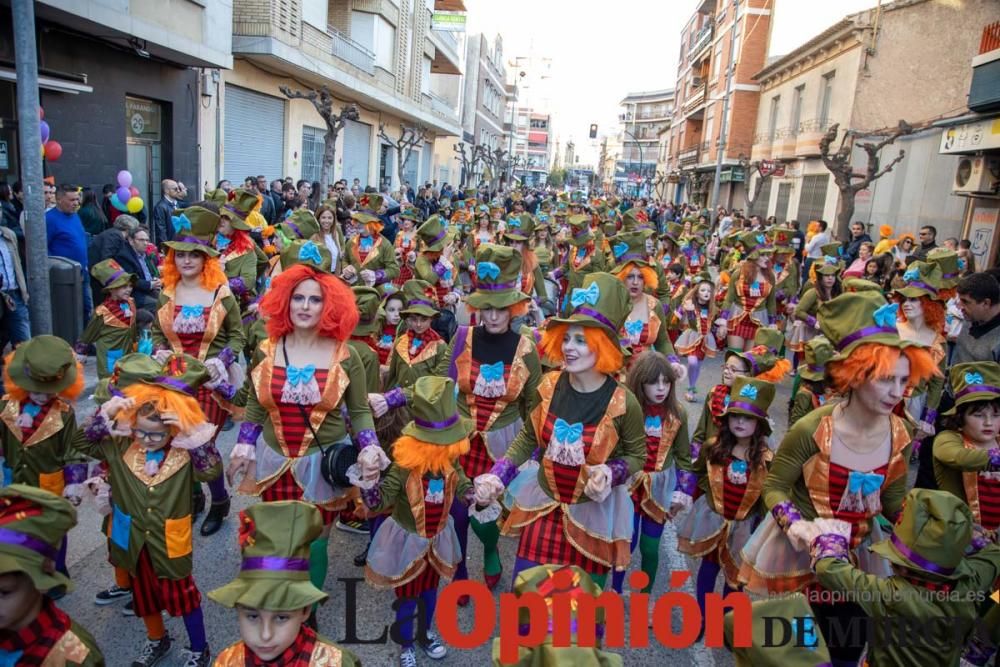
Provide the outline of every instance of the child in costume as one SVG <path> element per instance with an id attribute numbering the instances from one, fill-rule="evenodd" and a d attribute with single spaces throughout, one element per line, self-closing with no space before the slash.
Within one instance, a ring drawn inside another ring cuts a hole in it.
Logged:
<path id="1" fill-rule="evenodd" d="M 7 392 L 0 401 L 0 438 L 4 459 L 4 476 L 13 483 L 29 485 L 67 498 L 75 505 L 79 504 L 85 491 L 83 484 L 88 475 L 86 459 L 73 447 L 77 426 L 72 404 L 78 397 L 84 386 L 84 372 L 71 347 L 62 339 L 48 335 L 38 335 L 22 343 L 5 359 L 4 382 Z M 55 560 L 57 569 L 65 574 L 66 543 L 65 538 Z"/>
<path id="2" fill-rule="evenodd" d="M 402 642 L 399 667 L 416 667 L 414 639 L 433 660 L 443 658 L 448 650 L 430 630 L 423 636 L 415 636 L 413 620 L 418 597 L 422 603 L 427 629 L 433 621 L 440 577 L 451 579 L 461 559 L 461 549 L 449 511 L 454 501 L 472 504 L 472 486 L 458 462 L 458 458 L 469 451 L 470 421 L 458 415 L 456 384 L 452 379 L 426 375 L 415 381 L 410 409 L 413 419 L 393 446 L 393 462 L 379 481 L 379 459 L 363 451 L 348 474 L 361 491 L 362 500 L 375 513 L 393 506 L 393 513 L 377 528 L 369 552 L 365 573 L 368 583 L 377 588 L 393 588 L 400 602 L 396 614 L 397 623 L 402 626 Z M 477 508 L 484 512 L 488 503 L 484 502 Z"/>
<path id="3" fill-rule="evenodd" d="M 788 426 L 789 429 L 800 419 L 812 411 L 823 406 L 827 403 L 828 395 L 825 368 L 826 364 L 834 355 L 834 351 L 829 341 L 823 335 L 817 335 L 806 343 L 804 354 L 805 365 L 800 365 L 798 372 L 798 388 L 791 401 Z"/>
<path id="4" fill-rule="evenodd" d="M 345 264 L 341 276 L 350 284 L 357 284 L 374 287 L 384 292 L 386 283 L 391 283 L 399 274 L 400 270 L 392 243 L 380 234 L 384 224 L 379 216 L 384 206 L 383 196 L 373 193 L 364 193 L 359 196 L 357 204 L 358 210 L 352 211 L 351 216 L 353 220 L 362 225 L 360 234 L 347 242 Z"/>
<path id="5" fill-rule="evenodd" d="M 360 317 L 348 343 L 358 354 L 364 366 L 367 391 L 371 393 L 380 391 L 380 367 L 377 342 L 374 337 L 379 327 L 378 311 L 380 306 L 380 296 L 376 288 L 355 286 L 352 289 Z"/>
<path id="6" fill-rule="evenodd" d="M 692 471 L 687 413 L 676 399 L 676 384 L 679 380 L 675 369 L 665 356 L 655 351 L 647 351 L 636 359 L 628 373 L 627 384 L 642 406 L 646 439 L 646 455 L 642 470 L 633 475 L 629 485 L 634 506 L 633 533 L 630 549 L 633 553 L 638 543 L 641 555 L 641 569 L 649 576 L 649 583 L 642 591 L 648 593 L 654 584 L 659 564 L 659 548 L 665 522 L 692 505 L 691 491 L 696 479 Z M 621 594 L 625 571 L 615 571 L 612 578 L 613 589 Z"/>
<path id="7" fill-rule="evenodd" d="M 697 402 L 697 382 L 700 372 L 700 364 L 707 357 L 714 358 L 720 345 L 715 334 L 716 306 L 714 302 L 715 283 L 709 272 L 702 272 L 696 278 L 692 287 L 677 310 L 682 330 L 675 343 L 675 347 L 679 355 L 686 357 L 688 389 L 684 398 L 689 402 Z"/>
<path id="8" fill-rule="evenodd" d="M 418 247 L 416 232 L 416 228 L 421 221 L 421 214 L 418 208 L 407 207 L 399 215 L 400 227 L 396 235 L 394 243 L 396 259 L 400 268 L 399 275 L 393 280 L 393 284 L 397 290 L 407 281 L 414 277 L 414 266 L 416 259 Z"/>
<path id="9" fill-rule="evenodd" d="M 775 384 L 752 378 L 737 377 L 734 382 L 718 433 L 702 447 L 694 466 L 699 492 L 691 511 L 678 526 L 678 551 L 701 560 L 697 578 L 696 595 L 701 611 L 705 611 L 705 596 L 714 590 L 717 577 L 721 569 L 724 576 L 724 593 L 741 588 L 739 573 L 742 559 L 741 552 L 764 512 L 761 492 L 773 454 L 767 441 L 772 431 L 766 414 L 775 395 Z"/>
<path id="10" fill-rule="evenodd" d="M 72 588 L 71 581 L 54 567 L 54 561 L 67 533 L 77 522 L 76 511 L 67 501 L 46 491 L 22 484 L 15 484 L 0 489 L 0 592 L 0 658 L 6 666 L 37 665 L 57 667 L 104 667 L 104 659 L 92 637 L 57 607 L 54 599 Z"/>
<path id="11" fill-rule="evenodd" d="M 717 324 L 721 335 L 728 335 L 728 348 L 738 351 L 749 349 L 758 329 L 774 326 L 776 312 L 775 289 L 775 277 L 770 268 L 770 256 L 774 249 L 768 247 L 764 233 L 748 232 L 739 237 L 745 249 L 745 258 L 735 270 L 728 287 Z"/>
<path id="12" fill-rule="evenodd" d="M 794 364 L 796 368 L 800 362 L 807 342 L 819 334 L 819 327 L 817 317 L 819 305 L 841 294 L 843 290 L 839 276 L 844 267 L 836 255 L 827 255 L 820 261 L 814 262 L 811 269 L 815 274 L 815 283 L 807 282 L 793 312 L 791 329 L 788 340 L 788 348 L 794 352 Z"/>
<path id="13" fill-rule="evenodd" d="M 420 251 L 416 259 L 414 270 L 415 277 L 431 286 L 433 291 L 435 308 L 441 309 L 447 306 L 452 306 L 459 301 L 459 295 L 456 290 L 459 270 L 457 258 L 454 254 L 454 245 L 442 218 L 436 215 L 431 217 L 418 228 L 416 233 L 420 243 Z"/>
<path id="14" fill-rule="evenodd" d="M 590 217 L 583 214 L 569 215 L 569 233 L 566 239 L 570 247 L 570 252 L 564 263 L 549 274 L 550 279 L 557 282 L 565 279 L 562 292 L 564 299 L 561 310 L 565 313 L 572 312 L 573 308 L 569 302 L 568 297 L 573 290 L 582 286 L 586 274 L 606 271 L 606 259 L 604 254 L 598 250 L 589 223 Z"/>
<path id="15" fill-rule="evenodd" d="M 795 258 L 796 249 L 791 245 L 795 234 L 795 229 L 788 227 L 775 227 L 771 233 L 774 245 L 774 252 L 772 260 L 772 270 L 775 276 L 775 326 L 778 331 L 784 331 L 788 316 L 793 311 L 799 290 L 800 273 L 798 262 Z"/>
<path id="16" fill-rule="evenodd" d="M 102 379 L 111 375 L 116 361 L 121 357 L 133 351 L 137 340 L 136 307 L 131 295 L 136 276 L 127 272 L 113 259 L 106 259 L 91 267 L 91 274 L 102 286 L 106 295 L 105 299 L 94 309 L 94 313 L 75 348 L 78 354 L 86 354 L 92 344 L 96 351 L 96 363 L 98 378 Z"/>
<path id="17" fill-rule="evenodd" d="M 266 664 L 284 667 L 355 667 L 361 664 L 354 654 L 319 636 L 306 623 L 314 605 L 325 601 L 329 597 L 310 582 L 306 566 L 311 545 L 324 529 L 320 513 L 313 505 L 298 501 L 280 501 L 254 505 L 241 512 L 238 539 L 243 558 L 240 573 L 229 583 L 208 593 L 208 597 L 219 604 L 236 610 L 241 639 L 221 652 L 214 663 L 215 667 L 258 667 Z"/>
<path id="18" fill-rule="evenodd" d="M 402 292 L 395 292 L 384 298 L 380 311 L 380 334 L 376 345 L 380 364 L 384 375 L 387 371 L 390 357 L 402 318 L 401 313 L 407 304 Z"/>
<path id="19" fill-rule="evenodd" d="M 173 641 L 165 629 L 160 612 L 183 617 L 190 644 L 184 656 L 184 667 L 206 667 L 210 660 L 199 591 L 192 576 L 192 485 L 213 472 L 198 462 L 206 456 L 216 429 L 205 418 L 196 398 L 199 387 L 211 380 L 207 366 L 188 354 L 171 354 L 151 383 L 139 382 L 124 388 L 124 397 L 113 397 L 103 404 L 77 438 L 78 446 L 88 454 L 107 463 L 113 495 L 109 530 L 112 564 L 129 570 L 135 614 L 143 619 L 148 638 L 133 666 L 155 665 L 170 652 Z"/>
<path id="20" fill-rule="evenodd" d="M 431 373 L 437 368 L 447 349 L 447 343 L 431 326 L 431 321 L 439 315 L 434 288 L 426 281 L 415 279 L 404 284 L 402 293 L 406 300 L 406 307 L 400 313 L 407 318 L 407 329 L 396 336 L 389 362 L 389 367 L 384 386 L 390 388 L 411 386 L 420 377 Z"/>

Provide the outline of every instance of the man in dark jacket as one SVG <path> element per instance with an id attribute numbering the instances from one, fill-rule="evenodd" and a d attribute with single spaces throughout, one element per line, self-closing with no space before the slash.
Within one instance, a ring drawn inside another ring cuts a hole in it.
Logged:
<path id="1" fill-rule="evenodd" d="M 162 197 L 153 208 L 150 218 L 150 225 L 152 233 L 152 242 L 159 247 L 165 242 L 172 240 L 174 233 L 171 219 L 174 211 L 179 207 L 179 201 L 185 198 L 187 193 L 182 184 L 171 179 L 164 179 L 161 183 L 161 189 Z"/>
<path id="2" fill-rule="evenodd" d="M 111 227 L 91 238 L 88 247 L 88 257 L 89 265 L 92 266 L 105 259 L 117 257 L 122 254 L 123 248 L 128 245 L 126 239 L 129 231 L 139 226 L 139 222 L 132 215 L 122 214 L 116 218 Z M 93 294 L 102 295 L 103 286 L 91 277 Z"/>
<path id="3" fill-rule="evenodd" d="M 144 308 L 151 311 L 155 311 L 159 290 L 163 287 L 157 268 L 148 260 L 147 249 L 151 241 L 148 227 L 139 225 L 127 232 L 126 243 L 121 246 L 114 258 L 122 267 L 126 271 L 136 276 L 136 281 L 133 287 L 132 295 L 136 303 L 137 308 Z"/>
<path id="4" fill-rule="evenodd" d="M 861 244 L 866 242 L 871 243 L 872 239 L 865 231 L 865 227 L 862 222 L 856 221 L 851 224 L 850 228 L 851 238 L 844 244 L 845 248 L 844 254 L 848 266 L 858 258 Z"/>

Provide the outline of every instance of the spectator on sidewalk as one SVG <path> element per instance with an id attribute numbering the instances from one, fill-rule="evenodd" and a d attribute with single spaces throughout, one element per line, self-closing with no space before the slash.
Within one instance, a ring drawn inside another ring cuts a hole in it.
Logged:
<path id="1" fill-rule="evenodd" d="M 928 225 L 920 228 L 918 235 L 919 241 L 918 247 L 914 250 L 913 255 L 918 259 L 922 261 L 926 261 L 927 255 L 930 251 L 937 247 L 936 240 L 936 235 L 937 231 L 934 226 Z"/>
<path id="2" fill-rule="evenodd" d="M 13 230 L 6 227 L 0 227 L 0 294 L 2 298 L 0 305 L 0 350 L 9 343 L 14 347 L 31 337 L 29 313 L 26 305 L 29 298 L 19 250 L 18 240 Z"/>
<path id="3" fill-rule="evenodd" d="M 78 262 L 81 267 L 83 290 L 83 322 L 89 321 L 92 309 L 92 297 L 89 281 L 89 264 L 87 236 L 78 213 L 80 202 L 80 193 L 78 187 L 68 184 L 61 184 L 55 196 L 55 206 L 45 213 L 48 254 L 52 256 L 60 256 Z"/>
<path id="4" fill-rule="evenodd" d="M 951 361 L 952 365 L 965 362 L 991 361 L 1000 363 L 1000 285 L 995 277 L 988 272 L 980 272 L 962 279 L 956 288 L 966 323 L 956 339 L 954 352 Z"/>
<path id="5" fill-rule="evenodd" d="M 142 225 L 138 225 L 127 232 L 126 242 L 113 257 L 122 267 L 125 271 L 136 276 L 137 280 L 133 286 L 132 296 L 135 301 L 137 308 L 155 311 L 160 289 L 162 285 L 157 267 L 150 251 L 152 247 L 155 254 L 155 247 L 151 245 L 151 239 L 148 227 Z"/>
<path id="6" fill-rule="evenodd" d="M 864 223 L 855 220 L 850 226 L 850 239 L 844 243 L 844 258 L 849 265 L 858 259 L 861 245 L 866 242 L 874 245 L 870 236 L 866 233 Z"/>
<path id="7" fill-rule="evenodd" d="M 802 273 L 803 281 L 808 280 L 810 266 L 815 261 L 823 257 L 822 245 L 830 243 L 830 236 L 828 230 L 828 223 L 822 219 L 817 221 L 819 230 L 811 239 L 806 242 L 805 249 L 805 262 Z"/>
<path id="8" fill-rule="evenodd" d="M 150 227 L 152 232 L 151 239 L 155 245 L 159 246 L 173 238 L 174 232 L 171 220 L 173 213 L 178 207 L 178 202 L 186 196 L 186 190 L 182 183 L 169 179 L 164 179 L 161 183 L 161 198 L 153 208 Z"/>
<path id="9" fill-rule="evenodd" d="M 104 259 L 114 258 L 121 254 L 127 243 L 127 236 L 129 231 L 137 227 L 139 223 L 136 218 L 128 214 L 121 214 L 115 220 L 110 227 L 97 235 L 90 238 L 88 246 L 88 253 L 89 265 L 93 266 Z M 90 277 L 92 294 L 101 294 L 104 287 L 95 279 Z"/>
<path id="10" fill-rule="evenodd" d="M 82 202 L 79 214 L 85 230 L 89 235 L 94 236 L 98 235 L 108 228 L 108 220 L 105 216 L 101 207 L 97 200 L 97 196 L 95 192 L 89 188 L 84 190 Z"/>
<path id="11" fill-rule="evenodd" d="M 49 180 L 46 180 L 43 184 L 44 204 L 46 213 L 56 207 L 56 203 L 57 193 L 55 184 Z"/>

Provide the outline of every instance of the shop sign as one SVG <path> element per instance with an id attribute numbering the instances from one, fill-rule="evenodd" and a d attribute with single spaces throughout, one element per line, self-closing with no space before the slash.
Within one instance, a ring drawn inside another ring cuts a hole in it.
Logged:
<path id="1" fill-rule="evenodd" d="M 441 31 L 452 32 L 465 32 L 467 16 L 465 12 L 441 11 L 432 12 L 432 29 Z"/>
<path id="2" fill-rule="evenodd" d="M 779 161 L 767 160 L 760 161 L 759 169 L 761 176 L 766 176 L 783 177 L 785 174 L 785 164 Z"/>
<path id="3" fill-rule="evenodd" d="M 1000 116 L 974 121 L 946 128 L 942 132 L 939 153 L 944 154 L 969 152 L 994 149 L 1000 148 Z"/>
<path id="4" fill-rule="evenodd" d="M 128 138 L 149 141 L 161 141 L 161 107 L 158 103 L 138 98 L 126 97 L 125 104 L 126 125 Z"/>

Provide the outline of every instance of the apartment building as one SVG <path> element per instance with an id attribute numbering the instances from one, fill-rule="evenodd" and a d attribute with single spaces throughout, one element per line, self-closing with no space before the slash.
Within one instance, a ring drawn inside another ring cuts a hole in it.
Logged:
<path id="1" fill-rule="evenodd" d="M 616 167 L 615 185 L 625 193 L 649 195 L 655 175 L 658 157 L 658 136 L 661 130 L 670 127 L 675 108 L 674 89 L 659 90 L 629 93 L 620 103 L 622 110 L 619 116 L 619 131 L 622 148 Z"/>
<path id="2" fill-rule="evenodd" d="M 491 150 L 499 148 L 510 152 L 510 117 L 506 115 L 513 92 L 508 90 L 503 54 L 503 42 L 499 35 L 488 37 L 484 34 L 469 35 L 466 51 L 466 68 L 462 106 L 462 124 L 463 136 L 467 143 L 485 147 Z M 486 165 L 478 165 L 472 178 L 466 179 L 468 183 L 477 183 L 484 173 Z"/>
<path id="3" fill-rule="evenodd" d="M 774 5 L 773 0 L 699 0 L 682 30 L 676 86 L 675 112 L 671 121 L 667 166 L 672 179 L 678 181 L 667 193 L 678 201 L 707 202 L 717 164 L 721 163 L 721 187 L 718 203 L 727 206 L 742 205 L 744 173 L 739 166 L 740 158 L 750 155 L 758 112 L 759 84 L 753 77 L 764 67 L 770 38 L 771 18 Z M 728 92 L 729 97 L 726 140 L 720 155 L 719 146 L 724 100 Z M 725 89 L 731 53 L 733 66 L 731 86 Z"/>

